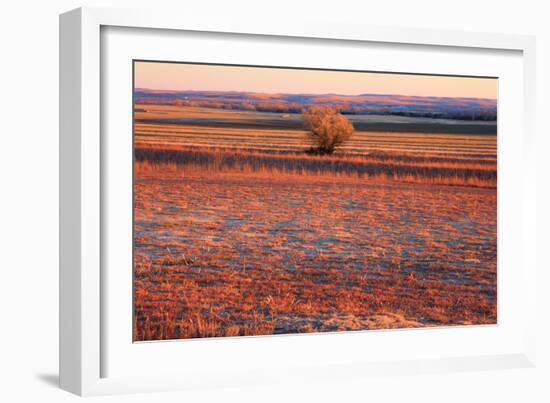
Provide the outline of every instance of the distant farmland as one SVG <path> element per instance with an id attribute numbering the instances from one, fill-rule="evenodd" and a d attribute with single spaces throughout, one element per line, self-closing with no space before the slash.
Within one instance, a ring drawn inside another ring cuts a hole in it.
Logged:
<path id="1" fill-rule="evenodd" d="M 329 105 L 335 107 L 346 115 L 372 115 L 421 117 L 433 119 L 452 119 L 459 120 L 496 122 L 497 112 L 496 100 L 484 98 L 466 98 L 427 96 L 417 96 L 382 94 L 359 94 L 353 95 L 331 94 L 304 94 L 266 93 L 239 91 L 181 91 L 136 89 L 134 93 L 136 104 L 171 105 L 189 107 L 205 107 L 218 109 L 260 112 L 290 113 L 299 114 L 312 105 Z"/>
<path id="2" fill-rule="evenodd" d="M 473 134 L 475 130 L 488 132 L 494 129 L 494 124 L 485 122 L 471 123 L 457 121 L 381 116 L 354 116 L 352 120 L 357 130 L 352 139 L 340 148 L 332 158 L 307 157 L 304 153 L 310 146 L 302 126 L 300 115 L 249 112 L 159 105 L 136 105 L 135 122 L 136 159 L 154 163 L 167 162 L 183 165 L 191 165 L 229 170 L 251 170 L 278 173 L 335 173 L 409 181 L 424 181 L 428 183 L 476 185 L 486 187 L 496 187 L 496 136 L 489 134 Z M 428 132 L 416 132 L 360 131 L 361 125 L 375 125 L 383 129 L 389 125 L 407 130 L 413 127 Z"/>
<path id="3" fill-rule="evenodd" d="M 134 169 L 134 341 L 186 338 L 253 335 L 496 323 L 496 213 L 497 155 L 496 125 L 494 121 L 451 120 L 389 115 L 349 115 L 357 132 L 331 156 L 307 155 L 310 146 L 300 114 L 238 110 L 148 102 L 134 105 L 135 164 Z"/>

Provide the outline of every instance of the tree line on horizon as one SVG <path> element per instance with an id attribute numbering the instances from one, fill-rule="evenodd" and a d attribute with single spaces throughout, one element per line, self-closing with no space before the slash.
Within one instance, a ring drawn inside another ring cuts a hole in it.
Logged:
<path id="1" fill-rule="evenodd" d="M 496 107 L 489 107 L 485 105 L 476 105 L 473 101 L 469 104 L 450 105 L 442 102 L 441 104 L 434 103 L 426 105 L 396 104 L 364 102 L 352 102 L 335 99 L 320 102 L 298 101 L 290 102 L 282 100 L 264 100 L 259 98 L 217 97 L 200 97 L 166 96 L 153 93 L 145 96 L 141 91 L 135 99 L 135 104 L 159 104 L 189 107 L 202 107 L 218 109 L 279 113 L 300 114 L 314 105 L 321 105 L 334 108 L 343 115 L 357 115 L 368 114 L 419 117 L 438 119 L 468 120 L 473 121 L 496 121 L 497 117 Z"/>

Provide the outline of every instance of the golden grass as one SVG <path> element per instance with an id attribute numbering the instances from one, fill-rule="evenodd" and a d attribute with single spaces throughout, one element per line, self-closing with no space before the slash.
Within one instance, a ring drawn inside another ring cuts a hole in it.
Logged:
<path id="1" fill-rule="evenodd" d="M 246 147 L 261 150 L 302 151 L 310 147 L 305 131 L 301 129 L 300 115 L 290 115 L 271 113 L 171 106 L 165 105 L 141 105 L 147 111 L 135 113 L 136 122 L 134 126 L 137 144 L 141 146 L 146 145 L 165 145 L 238 148 Z M 355 135 L 340 148 L 341 152 L 362 154 L 372 151 L 387 151 L 402 153 L 465 156 L 487 158 L 496 155 L 496 135 L 426 133 L 402 132 L 372 132 L 356 130 Z"/>
<path id="2" fill-rule="evenodd" d="M 361 179 L 367 182 L 402 182 L 438 185 L 469 186 L 491 188 L 496 187 L 496 165 L 489 163 L 481 163 L 427 159 L 421 160 L 404 160 L 398 156 L 387 156 L 383 158 L 379 156 L 334 156 L 326 157 L 292 154 L 281 154 L 277 155 L 255 152 L 216 150 L 197 150 L 181 148 L 159 148 L 147 147 L 135 149 L 136 160 L 135 169 L 139 171 L 160 172 L 164 170 L 177 171 L 184 175 L 186 171 L 197 171 L 206 170 L 215 175 L 225 173 L 258 176 L 296 176 L 301 177 L 308 176 L 316 178 L 325 177 L 329 179 Z"/>
<path id="3" fill-rule="evenodd" d="M 135 341 L 209 337 L 217 337 L 497 323 L 496 251 L 496 136 L 405 133 L 361 133 L 334 155 L 320 157 L 303 153 L 308 146 L 299 130 L 240 127 L 208 127 L 189 124 L 136 123 L 134 189 L 134 336 Z M 215 112 L 220 119 L 270 119 L 272 114 L 226 111 Z M 182 109 L 166 106 L 148 106 L 158 117 L 181 118 Z M 213 110 L 185 109 L 186 117 L 212 118 Z M 137 118 L 151 117 L 151 113 L 136 112 Z"/>
<path id="4" fill-rule="evenodd" d="M 252 176 L 226 172 L 215 174 L 204 170 L 188 171 L 184 176 L 176 165 L 174 171 L 136 170 L 135 251 L 135 340 L 233 336 L 448 325 L 496 323 L 496 192 L 491 189 L 459 188 L 397 183 L 372 184 L 353 179 L 334 180 L 323 176 Z"/>

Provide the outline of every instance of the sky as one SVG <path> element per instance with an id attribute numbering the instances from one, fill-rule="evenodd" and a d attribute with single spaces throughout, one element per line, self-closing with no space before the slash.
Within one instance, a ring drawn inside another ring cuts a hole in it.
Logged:
<path id="1" fill-rule="evenodd" d="M 420 96 L 488 98 L 497 99 L 498 80 L 493 78 L 480 78 L 445 76 L 332 71 L 318 70 L 208 65 L 161 62 L 135 62 L 134 87 L 138 88 L 158 90 L 187 90 L 236 91 L 269 93 L 336 94 L 347 95 L 368 94 L 388 94 Z"/>

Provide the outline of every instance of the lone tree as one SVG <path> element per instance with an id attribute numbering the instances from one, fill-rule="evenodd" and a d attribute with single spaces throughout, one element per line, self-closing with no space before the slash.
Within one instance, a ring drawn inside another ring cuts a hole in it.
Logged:
<path id="1" fill-rule="evenodd" d="M 321 155 L 329 155 L 333 153 L 335 149 L 349 139 L 354 134 L 354 128 L 351 122 L 334 108 L 329 106 L 312 106 L 303 113 L 303 118 L 305 127 L 308 131 L 308 136 L 311 140 L 313 144 L 311 151 Z"/>

